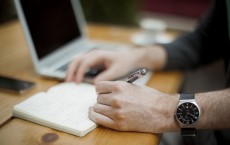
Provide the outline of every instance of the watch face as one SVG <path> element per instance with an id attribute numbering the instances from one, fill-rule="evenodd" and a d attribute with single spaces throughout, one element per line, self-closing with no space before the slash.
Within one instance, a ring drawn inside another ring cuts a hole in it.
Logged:
<path id="1" fill-rule="evenodd" d="M 176 114 L 177 120 L 183 124 L 189 125 L 195 123 L 198 119 L 200 114 L 199 111 L 198 107 L 194 104 L 189 102 L 185 102 L 185 103 L 180 104 L 177 109 L 176 112 Z"/>

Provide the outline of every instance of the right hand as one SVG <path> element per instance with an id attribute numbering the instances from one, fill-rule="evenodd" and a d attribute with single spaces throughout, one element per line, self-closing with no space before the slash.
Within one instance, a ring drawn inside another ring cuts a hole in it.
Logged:
<path id="1" fill-rule="evenodd" d="M 97 67 L 98 66 L 103 66 L 104 70 L 98 75 L 93 79 L 94 83 L 98 81 L 113 80 L 128 74 L 128 73 L 136 67 L 138 57 L 135 55 L 139 54 L 132 50 L 117 52 L 106 51 L 100 50 L 94 50 L 77 57 L 71 63 L 68 68 L 66 79 L 66 81 L 74 81 L 79 83 L 83 80 L 85 73 L 88 69 Z"/>
<path id="2" fill-rule="evenodd" d="M 177 123 L 174 118 L 174 111 L 178 104 L 179 94 L 167 94 L 146 86 L 140 86 L 122 81 L 101 81 L 94 84 L 98 95 L 97 102 L 93 106 L 89 108 L 89 118 L 98 124 L 117 130 L 122 131 L 134 131 L 141 132 L 160 133 L 172 131 L 179 131 L 179 127 Z"/>

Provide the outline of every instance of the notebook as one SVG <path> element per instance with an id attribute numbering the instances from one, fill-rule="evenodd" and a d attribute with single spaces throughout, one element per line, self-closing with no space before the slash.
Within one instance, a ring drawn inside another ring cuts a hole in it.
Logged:
<path id="1" fill-rule="evenodd" d="M 91 120 L 88 115 L 88 111 L 89 107 L 94 105 L 97 101 L 97 95 L 94 84 L 84 83 L 64 82 L 53 86 L 46 91 L 36 93 L 30 97 L 14 106 L 13 109 L 13 116 L 39 124 L 45 126 L 61 131 L 75 135 L 81 137 L 85 136 L 87 134 L 97 127 L 97 124 Z M 138 85 L 144 85 L 144 83 L 139 81 L 142 79 L 139 79 L 132 83 Z"/>
<path id="2" fill-rule="evenodd" d="M 96 102 L 97 96 L 94 85 L 86 83 L 82 83 L 78 84 L 71 82 L 65 82 L 53 86 L 46 91 L 36 93 L 30 97 L 23 101 L 17 104 L 13 108 L 13 116 L 35 123 L 55 129 L 61 131 L 75 135 L 81 137 L 85 136 L 87 134 L 97 127 L 96 123 L 89 119 L 88 114 L 88 110 L 90 106 L 93 106 Z"/>
<path id="3" fill-rule="evenodd" d="M 19 19 L 21 25 L 30 51 L 34 67 L 37 73 L 43 76 L 56 78 L 60 79 L 64 79 L 67 67 L 70 61 L 76 56 L 91 50 L 95 48 L 101 48 L 113 50 L 120 50 L 123 48 L 127 48 L 127 45 L 118 43 L 110 42 L 95 42 L 87 38 L 86 33 L 86 24 L 84 16 L 81 5 L 79 0 L 57 0 L 53 1 L 41 0 L 14 0 L 14 1 Z"/>

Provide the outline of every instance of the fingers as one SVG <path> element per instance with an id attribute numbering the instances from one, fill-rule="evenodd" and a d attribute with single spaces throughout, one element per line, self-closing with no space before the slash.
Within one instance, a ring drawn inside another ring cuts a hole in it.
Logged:
<path id="1" fill-rule="evenodd" d="M 122 83 L 125 83 L 121 81 L 99 81 L 101 82 L 97 82 L 95 85 L 96 90 L 98 94 L 106 94 L 118 91 L 123 85 Z"/>
<path id="2" fill-rule="evenodd" d="M 97 98 L 97 102 L 104 105 L 111 105 L 112 101 L 112 97 L 109 96 L 109 94 L 99 94 Z"/>
<path id="3" fill-rule="evenodd" d="M 93 107 L 94 112 L 96 112 L 100 114 L 102 114 L 112 119 L 113 117 L 112 118 L 113 114 L 113 108 L 112 110 L 111 106 L 107 105 L 99 104 L 101 103 L 96 103 Z"/>
<path id="4" fill-rule="evenodd" d="M 74 81 L 74 78 L 75 74 L 80 62 L 80 55 L 79 58 L 76 59 L 69 64 L 66 76 L 66 81 Z"/>
<path id="5" fill-rule="evenodd" d="M 119 93 L 117 92 L 122 89 L 119 87 L 125 87 L 123 86 L 127 83 L 120 81 L 113 82 L 109 81 L 101 81 L 96 84 L 96 91 L 98 92 L 97 103 L 91 108 L 90 109 L 89 113 L 89 117 L 94 121 L 99 124 L 113 129 L 119 130 L 123 130 L 124 129 L 123 127 L 125 126 L 122 125 L 125 117 L 124 112 L 126 112 L 122 110 L 123 103 Z"/>
<path id="6" fill-rule="evenodd" d="M 103 63 L 104 57 L 103 53 L 99 52 L 96 53 L 98 54 L 94 54 L 97 52 L 91 51 L 93 52 L 90 52 L 81 56 L 79 56 L 73 61 L 71 63 L 68 68 L 66 79 L 66 81 L 73 81 L 80 82 L 82 81 L 86 71 L 92 67 Z"/>
<path id="7" fill-rule="evenodd" d="M 125 67 L 131 65 L 126 65 L 126 63 L 122 58 L 124 57 L 119 57 L 119 54 L 117 53 L 99 50 L 95 50 L 88 53 L 82 55 L 75 59 L 69 66 L 66 78 L 66 81 L 71 81 L 82 82 L 83 79 L 86 71 L 97 66 L 101 66 L 106 69 L 93 79 L 94 83 L 96 83 L 100 81 L 109 80 L 114 80 L 118 78 L 127 74 L 130 69 L 130 67 Z"/>
<path id="8" fill-rule="evenodd" d="M 90 107 L 89 110 L 89 118 L 95 122 L 104 126 L 111 128 L 114 126 L 114 121 L 110 118 L 102 114 L 98 113 L 94 111 L 93 107 Z"/>

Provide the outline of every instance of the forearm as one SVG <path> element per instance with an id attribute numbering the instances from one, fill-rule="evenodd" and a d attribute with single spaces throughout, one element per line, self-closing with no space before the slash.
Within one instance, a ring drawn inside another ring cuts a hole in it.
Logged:
<path id="1" fill-rule="evenodd" d="M 147 68 L 150 69 L 158 70 L 163 69 L 166 63 L 167 55 L 165 49 L 161 46 L 155 45 L 155 46 L 144 48 L 139 48 L 135 50 L 134 55 L 138 58 L 136 63 L 137 65 L 137 67 Z"/>
<path id="2" fill-rule="evenodd" d="M 201 112 L 201 117 L 197 125 L 198 125 L 197 128 L 200 129 L 213 129 L 230 128 L 230 88 L 227 89 L 218 91 L 203 93 L 199 93 L 195 95 L 196 100 L 198 105 L 200 106 Z"/>

